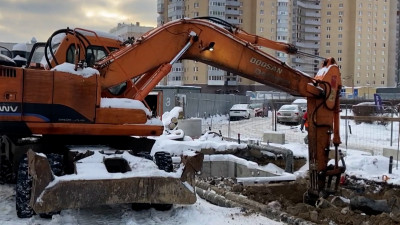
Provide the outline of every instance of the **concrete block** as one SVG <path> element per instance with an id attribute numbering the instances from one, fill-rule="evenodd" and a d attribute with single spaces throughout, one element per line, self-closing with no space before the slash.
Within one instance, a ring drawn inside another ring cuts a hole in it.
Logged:
<path id="1" fill-rule="evenodd" d="M 267 142 L 281 144 L 285 144 L 285 135 L 284 133 L 274 132 L 264 132 L 263 137 L 263 142 Z"/>
<path id="2" fill-rule="evenodd" d="M 387 148 L 383 148 L 383 153 L 382 155 L 386 157 L 394 156 L 393 157 L 395 160 L 397 156 L 397 151 L 398 151 L 397 149 Z M 399 155 L 400 157 L 400 152 Z"/>
<path id="3" fill-rule="evenodd" d="M 222 177 L 228 177 L 229 166 L 227 162 L 216 161 L 212 161 L 211 164 L 211 173 L 213 176 Z"/>
<path id="4" fill-rule="evenodd" d="M 201 136 L 202 134 L 201 128 L 202 129 L 201 119 L 196 118 L 194 119 L 189 119 L 179 120 L 178 123 L 178 128 L 183 130 L 186 136 L 189 136 L 193 138 L 197 138 Z"/>

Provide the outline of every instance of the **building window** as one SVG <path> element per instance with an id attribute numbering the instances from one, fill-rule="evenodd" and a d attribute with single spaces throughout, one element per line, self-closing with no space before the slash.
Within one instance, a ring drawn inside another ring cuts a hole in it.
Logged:
<path id="1" fill-rule="evenodd" d="M 340 49 L 338 49 L 338 54 L 342 54 L 342 50 Z"/>
<path id="2" fill-rule="evenodd" d="M 339 8 L 343 8 L 343 3 L 339 3 Z"/>
<path id="3" fill-rule="evenodd" d="M 264 10 L 260 10 L 260 15 L 264 15 Z"/>
<path id="4" fill-rule="evenodd" d="M 330 34 L 327 34 L 326 37 L 328 39 L 330 39 Z"/>
<path id="5" fill-rule="evenodd" d="M 199 7 L 199 3 L 194 3 L 194 8 L 198 8 Z"/>
<path id="6" fill-rule="evenodd" d="M 198 17 L 199 16 L 199 12 L 195 12 L 193 13 L 194 17 Z"/>
<path id="7" fill-rule="evenodd" d="M 198 67 L 194 67 L 193 70 L 194 72 L 198 72 L 198 70 L 199 72 Z"/>
<path id="8" fill-rule="evenodd" d="M 330 16 L 331 15 L 331 11 L 327 11 L 327 15 Z"/>
<path id="9" fill-rule="evenodd" d="M 338 34 L 338 38 L 341 39 L 342 38 L 342 34 Z"/>

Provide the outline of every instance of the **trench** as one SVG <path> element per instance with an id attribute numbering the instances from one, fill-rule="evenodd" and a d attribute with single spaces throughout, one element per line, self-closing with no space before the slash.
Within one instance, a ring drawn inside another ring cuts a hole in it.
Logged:
<path id="1" fill-rule="evenodd" d="M 320 199 L 316 205 L 307 205 L 302 199 L 308 188 L 308 178 L 280 179 L 305 165 L 307 159 L 291 157 L 290 153 L 285 155 L 285 149 L 272 150 L 250 145 L 247 149 L 226 151 L 222 154 L 212 149 L 203 149 L 202 151 L 205 155 L 202 172 L 196 177 L 196 192 L 199 196 L 214 204 L 225 207 L 239 207 L 260 213 L 271 219 L 289 224 L 396 224 L 400 224 L 400 188 L 397 186 L 358 179 L 354 177 L 347 177 L 335 195 L 331 195 L 325 199 Z M 377 212 L 369 211 L 362 207 L 354 207 L 354 198 L 359 198 L 360 196 L 370 201 L 384 203 L 385 209 Z M 276 164 L 278 173 L 265 168 L 268 163 Z M 286 171 L 291 168 L 291 171 Z"/>

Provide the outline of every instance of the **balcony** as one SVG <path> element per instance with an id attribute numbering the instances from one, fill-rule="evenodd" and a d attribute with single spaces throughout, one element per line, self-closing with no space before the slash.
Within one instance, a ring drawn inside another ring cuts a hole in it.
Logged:
<path id="1" fill-rule="evenodd" d="M 225 20 L 229 23 L 238 25 L 239 23 L 239 19 L 227 19 Z"/>
<path id="2" fill-rule="evenodd" d="M 304 59 L 300 58 L 293 58 L 292 61 L 294 63 L 301 64 L 305 63 Z"/>
<path id="3" fill-rule="evenodd" d="M 163 3 L 159 3 L 158 5 L 157 3 L 157 13 L 161 14 L 162 13 L 164 12 L 164 4 Z"/>
<path id="4" fill-rule="evenodd" d="M 304 31 L 308 33 L 315 33 L 319 34 L 320 33 L 320 29 L 315 28 L 311 28 L 308 27 L 304 28 Z"/>
<path id="5" fill-rule="evenodd" d="M 309 43 L 300 42 L 296 42 L 296 46 L 299 47 L 304 48 L 308 48 L 315 49 L 321 47 L 317 44 Z"/>
<path id="6" fill-rule="evenodd" d="M 227 15 L 238 15 L 236 16 L 240 15 L 239 12 L 239 10 L 226 10 L 225 13 Z"/>
<path id="7" fill-rule="evenodd" d="M 319 21 L 308 19 L 307 18 L 304 22 L 304 24 L 311 25 L 321 25 L 321 22 Z"/>
<path id="8" fill-rule="evenodd" d="M 309 35 L 305 35 L 304 38 L 304 40 L 309 41 L 320 41 L 321 40 L 319 36 Z"/>
<path id="9" fill-rule="evenodd" d="M 310 9 L 321 10 L 321 5 L 319 5 L 308 3 L 304 3 L 300 1 L 298 1 L 298 6 L 302 7 L 303 8 Z"/>
<path id="10" fill-rule="evenodd" d="M 240 2 L 237 0 L 226 0 L 226 6 L 240 6 Z"/>
<path id="11" fill-rule="evenodd" d="M 208 70 L 208 76 L 224 76 L 226 72 L 222 70 Z"/>
<path id="12" fill-rule="evenodd" d="M 224 85 L 224 81 L 222 80 L 208 80 L 207 84 L 210 85 L 220 85 L 220 86 Z"/>
<path id="13" fill-rule="evenodd" d="M 306 12 L 304 15 L 308 17 L 313 17 L 320 18 L 321 16 L 321 14 L 319 13 L 312 12 L 314 13 L 310 12 Z"/>
<path id="14" fill-rule="evenodd" d="M 227 85 L 230 86 L 234 86 L 238 85 L 238 82 L 236 81 L 227 81 Z"/>

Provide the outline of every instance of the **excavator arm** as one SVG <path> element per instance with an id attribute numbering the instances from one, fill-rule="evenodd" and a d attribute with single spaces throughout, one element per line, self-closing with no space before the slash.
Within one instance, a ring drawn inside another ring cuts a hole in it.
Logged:
<path id="1" fill-rule="evenodd" d="M 258 48 L 257 45 L 266 47 L 292 54 L 297 54 L 297 49 L 291 45 L 272 41 L 237 30 L 228 29 L 201 19 L 183 19 L 168 23 L 153 30 L 139 39 L 135 43 L 115 52 L 95 65 L 100 72 L 100 82 L 103 89 L 108 88 L 133 78 L 138 78 L 139 82 L 134 95 L 140 99 L 147 95 L 163 77 L 167 75 L 173 63 L 179 59 L 186 59 L 199 61 L 230 72 L 260 83 L 271 86 L 296 96 L 306 97 L 308 101 L 308 113 L 311 122 L 309 128 L 309 150 L 310 178 L 311 182 L 309 192 L 312 198 L 328 192 L 332 191 L 331 184 L 335 178 L 334 190 L 337 189 L 340 176 L 345 170 L 344 166 L 339 166 L 339 160 L 344 165 L 338 145 L 341 143 L 339 133 L 339 94 L 341 86 L 341 78 L 339 69 L 333 59 L 327 59 L 315 78 L 294 69 Z M 330 158 L 334 158 L 334 164 L 329 164 Z M 331 142 L 334 146 L 334 150 L 330 150 Z"/>

